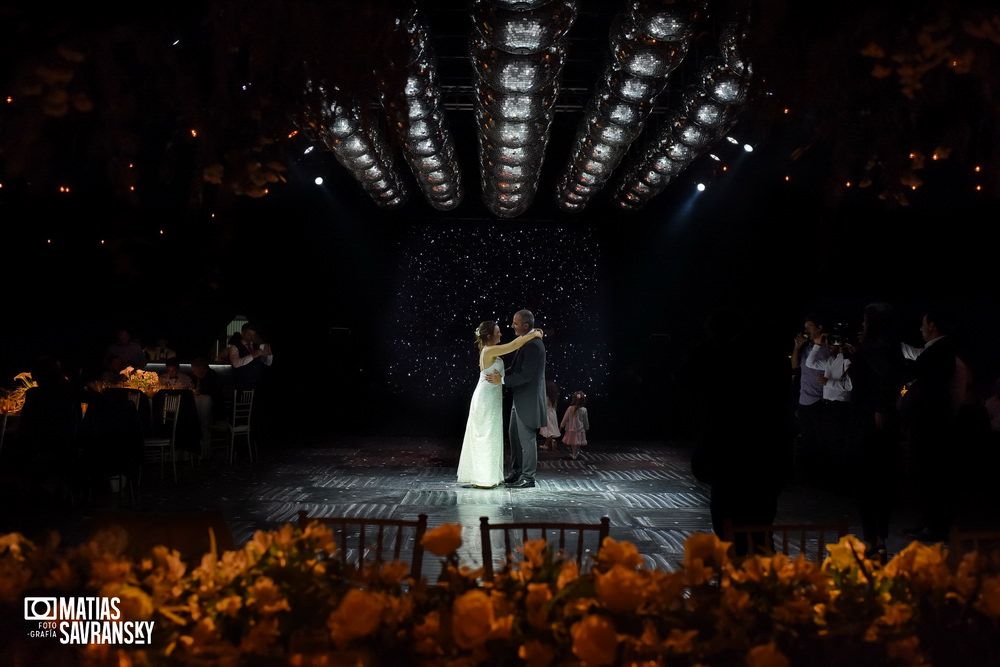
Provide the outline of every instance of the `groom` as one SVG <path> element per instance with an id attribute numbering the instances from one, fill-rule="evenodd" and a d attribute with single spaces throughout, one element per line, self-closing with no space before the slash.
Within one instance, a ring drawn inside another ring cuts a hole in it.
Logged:
<path id="1" fill-rule="evenodd" d="M 545 363 L 545 349 L 541 339 L 537 338 L 527 343 L 515 353 L 513 361 L 504 378 L 497 373 L 488 374 L 487 379 L 494 384 L 504 384 L 511 389 L 513 400 L 509 429 L 512 459 L 512 472 L 504 480 L 508 488 L 534 488 L 537 465 L 537 452 L 536 433 L 546 422 L 545 383 L 544 369 Z M 534 330 L 534 316 L 529 310 L 520 310 L 514 315 L 511 327 L 518 337 Z"/>

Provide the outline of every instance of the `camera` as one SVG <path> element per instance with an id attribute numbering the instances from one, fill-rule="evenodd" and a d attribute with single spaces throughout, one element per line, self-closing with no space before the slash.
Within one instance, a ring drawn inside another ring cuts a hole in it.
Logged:
<path id="1" fill-rule="evenodd" d="M 830 333 L 827 338 L 828 344 L 832 346 L 843 346 L 852 342 L 851 329 L 848 323 L 838 322 L 833 325 Z"/>

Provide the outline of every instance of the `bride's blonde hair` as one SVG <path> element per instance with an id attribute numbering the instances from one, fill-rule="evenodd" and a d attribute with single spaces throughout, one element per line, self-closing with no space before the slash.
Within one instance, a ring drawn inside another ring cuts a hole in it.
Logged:
<path id="1" fill-rule="evenodd" d="M 479 350 L 481 350 L 487 345 L 489 340 L 493 335 L 496 324 L 494 321 L 484 321 L 479 324 L 474 333 L 475 337 L 475 342 Z"/>

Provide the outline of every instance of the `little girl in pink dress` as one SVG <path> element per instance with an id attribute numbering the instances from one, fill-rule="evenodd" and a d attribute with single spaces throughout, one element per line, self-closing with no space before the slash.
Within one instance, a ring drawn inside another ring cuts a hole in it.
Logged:
<path id="1" fill-rule="evenodd" d="M 571 447 L 571 455 L 574 460 L 578 457 L 580 447 L 587 444 L 586 433 L 589 428 L 589 421 L 586 406 L 586 396 L 582 391 L 578 391 L 573 394 L 570 405 L 567 409 L 560 424 L 564 431 L 562 442 Z"/>

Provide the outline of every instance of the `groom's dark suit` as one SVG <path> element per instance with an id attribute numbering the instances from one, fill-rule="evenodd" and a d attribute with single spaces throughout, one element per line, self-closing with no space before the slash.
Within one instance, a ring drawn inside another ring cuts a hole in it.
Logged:
<path id="1" fill-rule="evenodd" d="M 512 458 L 512 472 L 510 476 L 516 479 L 534 480 L 537 468 L 537 454 L 536 431 L 547 423 L 545 396 L 545 379 L 544 370 L 546 353 L 542 340 L 536 338 L 527 343 L 516 352 L 511 367 L 506 372 L 504 383 L 511 390 L 513 401 L 509 430 Z"/>

